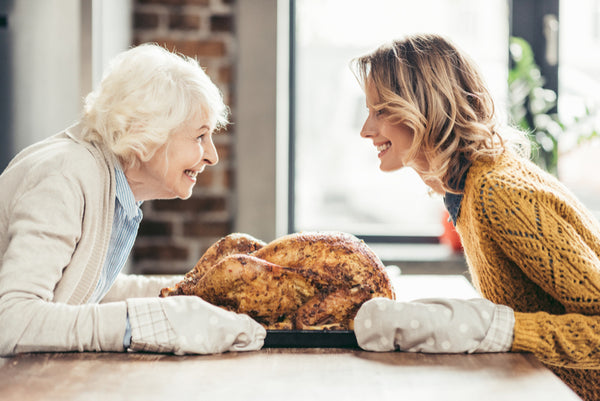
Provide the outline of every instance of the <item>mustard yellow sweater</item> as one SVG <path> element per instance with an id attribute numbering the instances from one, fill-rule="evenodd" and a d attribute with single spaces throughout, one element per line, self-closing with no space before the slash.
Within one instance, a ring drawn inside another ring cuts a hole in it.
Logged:
<path id="1" fill-rule="evenodd" d="M 600 224 L 559 181 L 530 162 L 507 151 L 495 161 L 476 161 L 468 172 L 456 227 L 461 237 L 473 282 L 482 295 L 493 302 L 510 306 L 514 309 L 516 319 L 512 351 L 532 353 L 586 400 L 600 400 L 600 302 Z"/>

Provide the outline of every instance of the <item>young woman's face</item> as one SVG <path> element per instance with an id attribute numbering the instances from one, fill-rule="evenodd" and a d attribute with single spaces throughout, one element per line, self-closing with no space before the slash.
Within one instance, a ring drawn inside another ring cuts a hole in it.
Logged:
<path id="1" fill-rule="evenodd" d="M 377 150 L 380 161 L 380 169 L 383 171 L 393 171 L 404 167 L 404 159 L 412 143 L 413 137 L 412 131 L 406 126 L 402 124 L 393 125 L 388 122 L 385 117 L 384 112 L 373 110 L 372 105 L 377 103 L 377 93 L 373 84 L 368 80 L 366 84 L 366 100 L 368 111 L 368 116 L 362 128 L 360 135 L 365 138 L 370 139 Z"/>
<path id="2" fill-rule="evenodd" d="M 202 113 L 197 114 L 172 133 L 166 143 L 159 147 L 152 158 L 142 165 L 146 178 L 144 184 L 147 191 L 152 192 L 152 198 L 159 199 L 179 198 L 186 199 L 190 197 L 198 174 L 202 173 L 206 165 L 215 165 L 218 161 L 218 155 L 212 137 L 214 127 Z"/>

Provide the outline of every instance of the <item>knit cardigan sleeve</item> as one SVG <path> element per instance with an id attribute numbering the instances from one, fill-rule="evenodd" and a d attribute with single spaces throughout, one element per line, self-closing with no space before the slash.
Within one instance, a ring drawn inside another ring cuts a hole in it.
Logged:
<path id="1" fill-rule="evenodd" d="M 600 363 L 600 260 L 594 248 L 598 240 L 585 214 L 581 214 L 573 204 L 568 194 L 557 191 L 536 191 L 508 186 L 500 182 L 486 184 L 487 189 L 480 192 L 481 211 L 487 231 L 483 235 L 492 239 L 502 250 L 506 256 L 524 272 L 526 276 L 553 298 L 562 304 L 568 313 L 563 315 L 553 315 L 545 312 L 531 313 L 516 312 L 513 351 L 533 352 L 543 362 L 556 366 L 579 368 L 599 367 Z"/>
<path id="2" fill-rule="evenodd" d="M 126 312 L 125 301 L 101 305 L 95 304 L 72 305 L 55 301 L 55 288 L 63 276 L 65 267 L 69 265 L 81 239 L 84 197 L 77 183 L 60 172 L 52 172 L 39 181 L 31 181 L 23 188 L 18 190 L 10 204 L 10 217 L 7 222 L 7 246 L 3 256 L 0 273 L 0 355 L 37 351 L 123 351 L 123 336 L 125 332 Z"/>
<path id="3" fill-rule="evenodd" d="M 183 275 L 175 275 L 171 276 L 165 275 L 154 276 L 130 274 L 120 274 L 115 282 L 109 291 L 101 301 L 103 303 L 121 301 L 130 298 L 158 297 L 162 288 L 175 286 L 174 285 L 183 279 Z"/>

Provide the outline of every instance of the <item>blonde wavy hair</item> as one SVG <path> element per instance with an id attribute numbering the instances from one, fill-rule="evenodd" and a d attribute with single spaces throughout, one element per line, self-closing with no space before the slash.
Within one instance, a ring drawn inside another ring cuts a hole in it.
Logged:
<path id="1" fill-rule="evenodd" d="M 392 124 L 403 124 L 413 131 L 413 141 L 404 163 L 416 169 L 424 179 L 434 178 L 440 180 L 445 191 L 460 194 L 460 183 L 473 161 L 479 158 L 496 158 L 506 150 L 508 136 L 520 153 L 528 153 L 528 142 L 525 136 L 517 133 L 511 127 L 503 127 L 507 138 L 500 135 L 493 100 L 478 69 L 473 61 L 448 40 L 441 36 L 430 34 L 421 34 L 406 37 L 381 46 L 371 53 L 351 61 L 354 71 L 366 91 L 367 82 L 374 85 L 378 98 L 372 107 L 378 111 L 383 109 L 385 118 Z M 420 155 L 424 155 L 429 165 L 428 171 L 421 171 L 413 161 Z"/>
<path id="2" fill-rule="evenodd" d="M 228 122 L 229 109 L 224 103 L 222 95 L 217 87 L 210 79 L 195 59 L 172 52 L 156 44 L 146 43 L 123 52 L 112 60 L 98 87 L 86 97 L 81 122 L 83 129 L 83 138 L 90 142 L 104 145 L 117 157 L 125 169 L 139 162 L 149 160 L 160 146 L 167 142 L 169 135 L 197 113 L 201 113 L 214 124 L 215 130 L 225 127 Z"/>

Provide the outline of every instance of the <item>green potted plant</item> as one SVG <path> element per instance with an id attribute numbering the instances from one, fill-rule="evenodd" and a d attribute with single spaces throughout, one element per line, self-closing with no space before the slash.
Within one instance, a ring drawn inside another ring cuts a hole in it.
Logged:
<path id="1" fill-rule="evenodd" d="M 509 114 L 512 123 L 528 134 L 533 146 L 533 160 L 543 168 L 558 177 L 558 164 L 560 152 L 566 150 L 559 147 L 561 136 L 567 132 L 577 137 L 574 146 L 578 146 L 583 142 L 599 135 L 595 128 L 590 129 L 588 125 L 583 123 L 594 116 L 591 110 L 587 108 L 583 116 L 575 118 L 573 122 L 568 125 L 564 123 L 556 112 L 557 96 L 553 90 L 544 88 L 545 82 L 538 66 L 535 62 L 533 51 L 527 41 L 518 37 L 510 37 L 509 52 L 511 63 L 508 80 L 509 88 L 508 96 Z"/>

